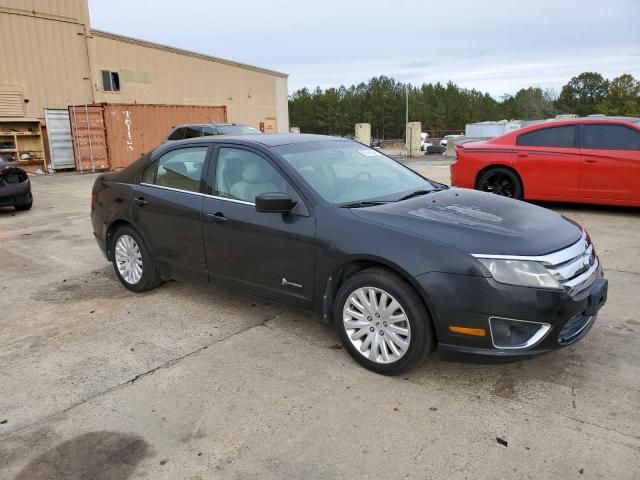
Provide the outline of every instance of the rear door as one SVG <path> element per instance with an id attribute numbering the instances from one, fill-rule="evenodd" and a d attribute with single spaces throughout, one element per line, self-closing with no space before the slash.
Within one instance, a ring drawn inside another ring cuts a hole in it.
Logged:
<path id="1" fill-rule="evenodd" d="M 132 215 L 136 226 L 151 249 L 154 259 L 159 267 L 163 270 L 207 281 L 207 272 L 200 218 L 203 200 L 202 187 L 202 177 L 209 149 L 206 145 L 201 147 L 184 147 L 172 149 L 159 157 L 145 170 L 141 183 L 133 186 L 130 200 Z"/>
<path id="2" fill-rule="evenodd" d="M 228 145 L 217 148 L 217 162 L 212 163 L 207 182 L 211 189 L 211 195 L 205 195 L 203 206 L 203 228 L 206 256 L 211 282 L 243 291 L 301 309 L 310 310 L 313 302 L 316 248 L 315 235 L 315 220 L 310 214 L 301 197 L 268 157 L 257 151 L 245 147 Z M 280 192 L 286 193 L 299 203 L 291 214 L 258 213 L 255 208 L 255 198 L 259 193 Z"/>
<path id="3" fill-rule="evenodd" d="M 562 198 L 567 199 L 578 199 L 578 194 L 580 171 L 580 151 L 577 145 L 577 127 L 573 125 L 562 125 L 542 128 L 519 135 L 516 140 L 515 150 L 512 156 L 513 165 L 522 178 L 525 198 L 546 199 Z"/>
<path id="4" fill-rule="evenodd" d="M 582 124 L 581 129 L 581 147 L 582 167 L 580 181 L 580 196 L 584 199 L 602 199 L 628 201 L 640 201 L 640 130 L 621 124 Z"/>

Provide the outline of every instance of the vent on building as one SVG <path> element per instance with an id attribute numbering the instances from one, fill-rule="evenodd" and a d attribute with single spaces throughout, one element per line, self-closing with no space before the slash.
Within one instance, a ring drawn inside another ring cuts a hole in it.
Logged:
<path id="1" fill-rule="evenodd" d="M 0 86 L 0 117 L 22 117 L 25 115 L 24 106 L 24 100 L 20 87 Z"/>

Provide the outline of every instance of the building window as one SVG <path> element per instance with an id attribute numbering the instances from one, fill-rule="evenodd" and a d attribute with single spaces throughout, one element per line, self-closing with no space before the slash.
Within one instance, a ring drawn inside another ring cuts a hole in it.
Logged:
<path id="1" fill-rule="evenodd" d="M 103 91 L 112 91 L 116 92 L 120 91 L 120 81 L 118 72 L 103 70 L 102 75 Z"/>

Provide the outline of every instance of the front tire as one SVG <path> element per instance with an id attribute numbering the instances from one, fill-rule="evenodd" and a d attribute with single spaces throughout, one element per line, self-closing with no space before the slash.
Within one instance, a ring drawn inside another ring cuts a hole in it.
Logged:
<path id="1" fill-rule="evenodd" d="M 475 188 L 482 191 L 520 200 L 523 198 L 523 187 L 521 182 L 516 173 L 512 169 L 500 167 L 491 168 L 480 175 Z"/>
<path id="2" fill-rule="evenodd" d="M 113 239 L 113 250 L 112 261 L 116 275 L 122 284 L 128 289 L 135 292 L 140 292 L 152 289 L 158 286 L 163 282 L 156 268 L 150 253 L 144 241 L 140 236 L 133 228 L 126 226 L 121 226 L 115 233 Z"/>
<path id="3" fill-rule="evenodd" d="M 410 370 L 428 353 L 433 349 L 433 336 L 430 317 L 422 300 L 412 287 L 394 273 L 382 268 L 372 268 L 360 272 L 346 280 L 338 292 L 334 308 L 334 319 L 343 345 L 356 361 L 369 370 L 386 375 L 396 375 Z"/>

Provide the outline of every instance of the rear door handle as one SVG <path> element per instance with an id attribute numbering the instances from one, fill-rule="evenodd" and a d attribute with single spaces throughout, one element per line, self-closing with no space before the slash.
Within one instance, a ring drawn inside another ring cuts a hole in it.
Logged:
<path id="1" fill-rule="evenodd" d="M 527 157 L 528 155 L 528 153 L 526 152 L 518 152 L 517 155 L 519 157 Z"/>
<path id="2" fill-rule="evenodd" d="M 148 204 L 149 202 L 144 199 L 144 197 L 139 197 L 134 199 L 134 203 L 138 204 L 136 205 L 144 206 Z"/>
<path id="3" fill-rule="evenodd" d="M 590 159 L 588 158 L 584 160 L 586 161 L 584 162 L 589 163 L 596 163 L 599 161 L 595 159 Z"/>
<path id="4" fill-rule="evenodd" d="M 216 212 L 215 214 L 213 213 L 207 213 L 206 212 L 205 217 L 208 221 L 221 222 L 226 222 L 230 220 L 226 217 L 220 212 Z"/>

